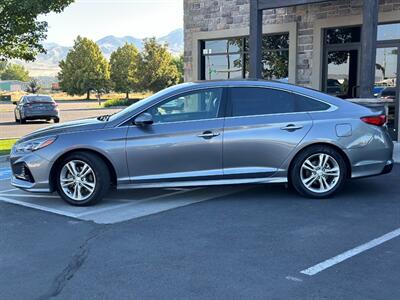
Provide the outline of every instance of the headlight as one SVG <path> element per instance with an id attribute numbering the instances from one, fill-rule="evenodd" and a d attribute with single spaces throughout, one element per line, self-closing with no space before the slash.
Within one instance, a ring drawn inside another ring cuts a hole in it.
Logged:
<path id="1" fill-rule="evenodd" d="M 50 145 L 55 141 L 57 137 L 46 137 L 44 138 L 40 138 L 28 141 L 21 143 L 15 145 L 15 151 L 18 152 L 24 152 L 24 153 L 28 152 L 32 152 L 46 147 Z"/>

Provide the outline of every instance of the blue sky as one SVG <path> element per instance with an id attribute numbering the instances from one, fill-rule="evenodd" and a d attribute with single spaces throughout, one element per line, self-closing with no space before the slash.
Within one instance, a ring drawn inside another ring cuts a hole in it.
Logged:
<path id="1" fill-rule="evenodd" d="M 81 35 L 96 40 L 108 35 L 123 36 L 127 35 L 141 38 L 154 36 L 159 37 L 169 33 L 171 31 L 183 27 L 183 0 L 77 0 L 72 4 L 66 8 L 64 12 L 57 14 L 53 13 L 40 17 L 40 20 L 44 20 L 48 22 L 49 26 L 47 42 L 54 42 L 66 46 L 71 46 L 76 36 Z"/>

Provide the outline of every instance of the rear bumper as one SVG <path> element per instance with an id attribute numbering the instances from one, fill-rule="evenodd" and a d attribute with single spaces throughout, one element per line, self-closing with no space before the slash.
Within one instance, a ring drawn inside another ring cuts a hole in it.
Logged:
<path id="1" fill-rule="evenodd" d="M 42 114 L 40 115 L 28 115 L 24 117 L 27 120 L 46 119 L 54 119 L 59 118 L 59 115 L 57 114 Z"/>
<path id="2" fill-rule="evenodd" d="M 381 175 L 390 173 L 393 169 L 394 163 L 393 161 L 389 161 L 385 166 L 382 172 L 381 171 Z"/>

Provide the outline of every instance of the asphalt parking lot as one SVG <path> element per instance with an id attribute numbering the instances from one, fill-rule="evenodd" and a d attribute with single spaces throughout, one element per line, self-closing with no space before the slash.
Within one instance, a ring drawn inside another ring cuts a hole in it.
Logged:
<path id="1" fill-rule="evenodd" d="M 66 205 L 55 195 L 33 195 L 11 188 L 6 169 L 0 170 L 0 299 L 256 299 L 400 299 L 400 165 L 396 165 L 391 174 L 351 181 L 335 199 L 315 200 L 301 198 L 283 185 L 252 185 L 179 189 L 154 189 L 111 192 L 103 203 L 95 207 L 77 208 Z"/>

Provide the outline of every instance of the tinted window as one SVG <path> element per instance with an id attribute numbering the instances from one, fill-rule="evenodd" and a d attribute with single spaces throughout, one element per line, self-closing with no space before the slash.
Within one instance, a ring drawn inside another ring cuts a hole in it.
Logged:
<path id="1" fill-rule="evenodd" d="M 311 99 L 307 97 L 279 90 L 264 88 L 233 88 L 230 90 L 231 108 L 231 116 L 244 116 L 269 114 L 290 113 L 296 112 L 321 111 L 329 109 L 329 105 L 319 101 Z"/>
<path id="2" fill-rule="evenodd" d="M 216 118 L 218 115 L 222 92 L 222 89 L 212 89 L 208 90 L 204 90 L 178 96 L 170 99 L 150 108 L 147 112 L 153 115 L 154 123 L 162 123 L 186 121 L 191 121 L 195 120 Z"/>
<path id="3" fill-rule="evenodd" d="M 323 111 L 328 109 L 331 107 L 327 104 L 307 97 L 295 94 L 293 94 L 295 98 L 295 110 L 296 112 L 317 111 Z"/>
<path id="4" fill-rule="evenodd" d="M 26 98 L 28 103 L 29 102 L 53 102 L 53 99 L 51 97 L 47 96 L 28 96 Z"/>
<path id="5" fill-rule="evenodd" d="M 295 99 L 291 93 L 278 90 L 263 88 L 230 88 L 231 112 L 232 116 L 240 116 L 259 115 L 268 114 L 287 113 L 295 111 Z"/>

